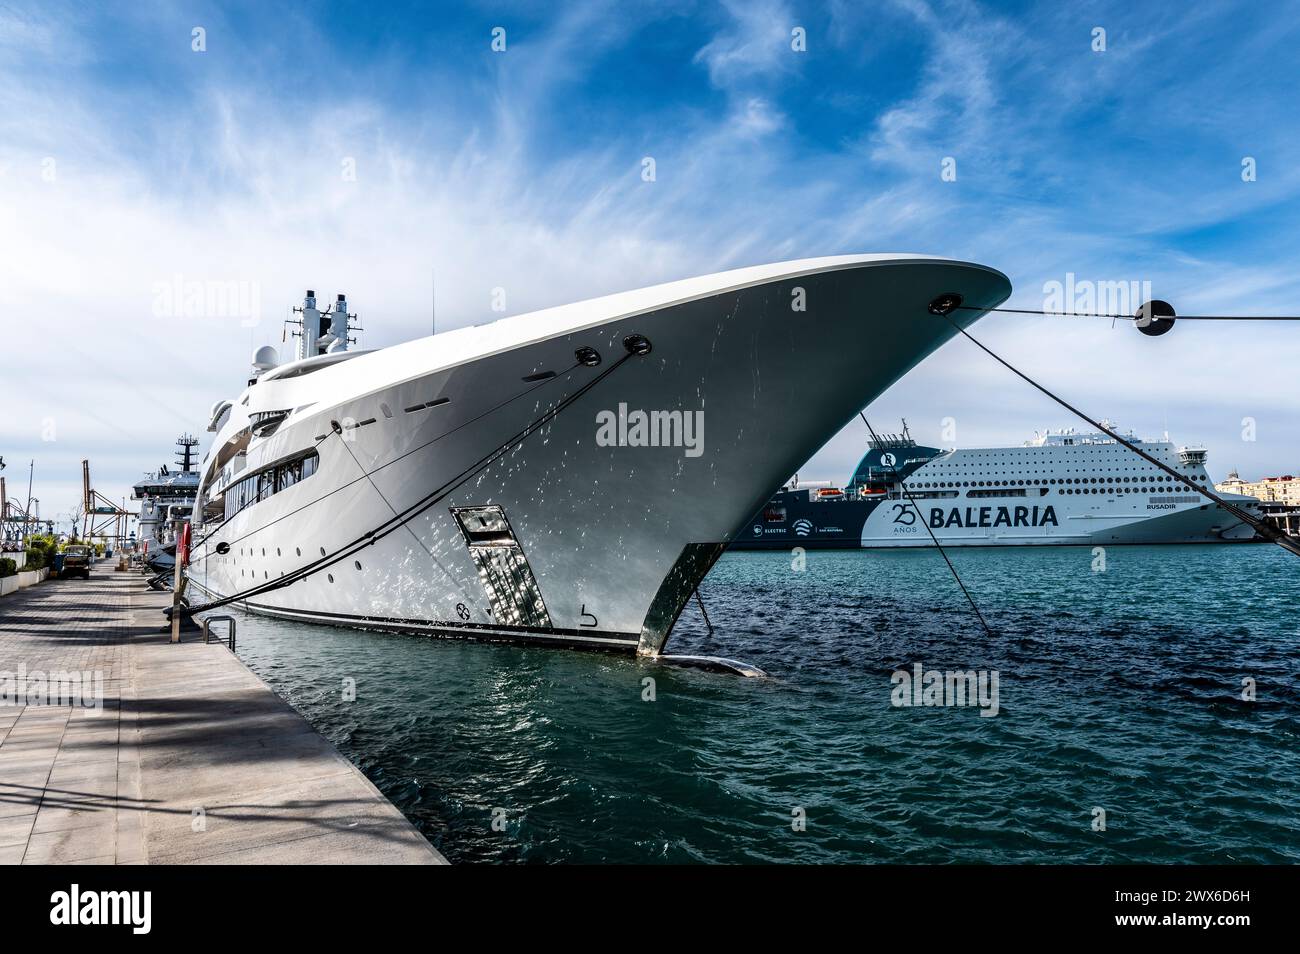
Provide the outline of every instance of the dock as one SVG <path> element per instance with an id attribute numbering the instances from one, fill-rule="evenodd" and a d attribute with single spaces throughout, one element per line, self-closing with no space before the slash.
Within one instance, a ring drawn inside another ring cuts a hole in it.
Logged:
<path id="1" fill-rule="evenodd" d="M 149 591 L 138 572 L 115 572 L 110 562 L 99 563 L 88 580 L 50 580 L 0 598 L 0 864 L 376 864 L 446 864 L 445 859 L 357 768 L 221 643 L 205 644 L 197 633 L 185 633 L 181 644 L 170 644 L 162 611 L 171 594 Z M 54 691 L 53 674 L 87 673 L 76 700 Z"/>

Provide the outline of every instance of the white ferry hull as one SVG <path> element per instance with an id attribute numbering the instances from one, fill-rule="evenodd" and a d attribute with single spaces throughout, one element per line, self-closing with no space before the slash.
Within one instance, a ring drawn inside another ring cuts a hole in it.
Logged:
<path id="1" fill-rule="evenodd" d="M 753 515 L 731 546 L 738 549 L 927 547 L 937 541 L 944 546 L 1100 545 L 1239 542 L 1255 538 L 1253 527 L 1111 438 L 1068 432 L 1015 447 L 991 447 L 944 451 L 895 437 L 870 447 L 844 490 L 782 490 Z M 1133 437 L 1149 454 L 1193 484 L 1211 486 L 1203 448 L 1175 448 L 1168 440 L 1148 443 Z M 1258 516 L 1259 500 L 1241 495 L 1219 494 L 1227 502 Z"/>
<path id="2" fill-rule="evenodd" d="M 1023 526 L 1016 526 L 1016 506 L 1024 506 L 1023 501 L 982 500 L 967 508 L 927 507 L 928 500 L 917 504 L 943 547 L 1044 545 L 1049 546 L 1243 542 L 1253 540 L 1256 531 L 1214 503 L 1182 505 L 1165 512 L 1147 513 L 1107 512 L 1100 507 L 1094 512 L 1074 513 L 1061 505 L 1039 504 L 1038 526 L 1033 524 L 1032 506 Z M 919 521 L 905 529 L 892 521 L 895 514 L 877 509 L 862 525 L 861 546 L 867 548 L 910 546 L 934 546 L 931 537 Z M 969 509 L 970 525 L 935 527 L 934 509 L 941 509 L 945 524 L 954 509 L 960 510 L 959 519 L 965 521 Z M 1257 503 L 1254 498 L 1220 495 L 1238 506 L 1249 507 Z M 1044 523 L 1042 511 L 1050 505 L 1055 522 Z M 1124 506 L 1117 501 L 1113 511 Z"/>
<path id="3" fill-rule="evenodd" d="M 1003 275 L 980 266 L 929 259 L 882 258 L 794 263 L 729 288 L 724 273 L 702 294 L 660 293 L 666 301 L 420 374 L 418 365 L 437 361 L 440 336 L 357 357 L 306 375 L 256 383 L 213 444 L 218 451 L 259 409 L 295 408 L 274 433 L 249 443 L 244 474 L 313 446 L 320 457 L 316 472 L 230 517 L 200 525 L 188 577 L 202 600 L 235 596 L 339 550 L 456 479 L 624 356 L 627 335 L 644 335 L 653 351 L 627 360 L 536 432 L 433 505 L 353 556 L 291 584 L 238 601 L 251 611 L 320 623 L 652 653 L 659 652 L 686 600 L 744 518 L 793 470 L 863 407 L 954 333 L 949 323 L 926 312 L 929 301 L 950 291 L 983 309 L 1000 303 L 1011 290 Z M 681 446 L 603 446 L 597 414 L 622 409 L 703 412 L 700 452 Z M 465 509 L 498 525 L 490 547 L 475 544 L 456 515 Z M 575 350 L 588 346 L 602 354 L 601 367 L 576 366 Z M 205 488 L 240 475 L 205 477 Z M 962 311 L 958 320 L 968 325 L 980 312 Z"/>

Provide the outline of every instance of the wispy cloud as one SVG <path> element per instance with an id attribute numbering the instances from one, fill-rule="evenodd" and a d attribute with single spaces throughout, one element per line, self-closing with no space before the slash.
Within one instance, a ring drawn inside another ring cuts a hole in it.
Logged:
<path id="1" fill-rule="evenodd" d="M 1276 118 L 1297 77 L 1294 62 L 1277 60 L 1276 76 L 1251 79 L 1230 120 L 1219 77 L 1239 77 L 1231 49 L 1274 50 L 1263 23 L 1235 33 L 1233 12 L 1218 15 L 1222 64 L 1172 85 L 1163 72 L 1130 67 L 1201 43 L 1165 17 L 1146 26 L 1121 4 L 1080 17 L 1048 8 L 1013 19 L 972 3 L 931 5 L 914 0 L 869 16 L 850 4 L 813 16 L 778 2 L 628 11 L 601 3 L 570 5 L 551 19 L 477 10 L 420 29 L 378 36 L 342 16 L 266 21 L 254 6 L 207 18 L 209 52 L 191 53 L 189 16 L 163 6 L 130 21 L 130 58 L 91 42 L 110 27 L 67 10 L 5 7 L 0 59 L 0 274 L 6 302 L 5 360 L 0 379 L 0 451 L 10 461 L 36 455 L 47 507 L 72 503 L 80 456 L 86 454 L 118 497 L 145 466 L 161 463 L 178 431 L 200 427 L 210 403 L 236 389 L 253 346 L 281 341 L 281 318 L 306 287 L 347 292 L 365 319 L 369 347 L 428 333 L 435 283 L 439 329 L 492 319 L 493 289 L 504 289 L 509 314 L 744 263 L 849 251 L 920 251 L 982 261 L 1008 272 L 1027 306 L 1067 270 L 1094 280 L 1145 278 L 1183 309 L 1282 310 L 1300 289 L 1289 232 L 1300 184 L 1288 161 L 1298 134 Z M 1240 328 L 1180 327 L 1157 346 L 1128 329 L 1002 317 L 978 326 L 990 343 L 1091 409 L 1147 430 L 1170 427 L 1232 449 L 1243 470 L 1294 469 L 1288 449 L 1300 445 L 1297 399 L 1285 381 L 1258 368 L 1295 364 L 1294 336 Z M 901 416 L 936 441 L 941 418 L 958 416 L 960 442 L 1015 440 L 1046 423 L 1073 423 L 956 341 L 899 384 L 872 412 L 884 421 Z M 155 315 L 155 288 L 178 278 L 255 286 L 261 317 Z M 862 444 L 849 428 L 812 463 L 819 477 L 846 475 Z M 1130 58 L 1123 70 L 1087 49 L 1093 15 L 1112 25 L 1109 56 Z M 284 34 L 305 38 L 301 58 L 265 55 Z M 1240 447 L 1239 419 L 1251 411 L 1261 419 L 1259 443 Z M 1266 175 L 1248 185 L 1237 174 L 1240 155 L 1257 154 Z M 489 29 L 507 28 L 508 52 L 491 52 Z M 957 181 L 939 179 L 941 157 L 957 158 Z M 790 49 L 792 27 L 808 30 L 808 52 Z M 1196 121 L 1195 97 L 1221 105 Z M 643 159 L 654 159 L 655 179 L 642 178 Z"/>
<path id="2" fill-rule="evenodd" d="M 778 0 L 757 0 L 751 3 L 728 0 L 723 5 L 731 21 L 696 53 L 695 59 L 707 67 L 711 83 L 720 88 L 733 88 L 759 78 L 772 81 L 796 68 L 791 46 L 792 30 L 799 25 L 791 15 L 789 7 Z"/>

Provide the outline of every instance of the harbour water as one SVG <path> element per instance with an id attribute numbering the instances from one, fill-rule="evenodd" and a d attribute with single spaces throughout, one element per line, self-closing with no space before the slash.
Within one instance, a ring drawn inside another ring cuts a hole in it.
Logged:
<path id="1" fill-rule="evenodd" d="M 957 550 L 950 555 L 994 631 L 985 635 L 936 551 L 812 551 L 801 571 L 787 552 L 727 553 L 700 587 L 715 632 L 709 636 L 692 601 L 669 642 L 669 652 L 725 655 L 761 666 L 771 678 L 751 679 L 654 665 L 623 657 L 324 628 L 240 615 L 239 655 L 366 773 L 452 862 L 691 862 L 1296 863 L 1300 855 L 1300 561 L 1273 545 L 1110 547 L 1103 572 L 1089 548 Z M 998 714 L 985 718 L 978 707 L 891 706 L 891 673 L 919 664 L 928 670 L 991 670 L 999 674 Z M 1242 699 L 1246 679 L 1254 680 L 1255 701 Z"/>

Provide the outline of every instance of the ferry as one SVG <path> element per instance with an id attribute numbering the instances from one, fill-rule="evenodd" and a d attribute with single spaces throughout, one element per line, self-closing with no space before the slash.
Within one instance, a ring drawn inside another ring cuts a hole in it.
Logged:
<path id="1" fill-rule="evenodd" d="M 800 486 L 797 478 L 782 488 L 736 533 L 731 549 L 860 548 L 948 546 L 1083 545 L 1241 542 L 1255 538 L 1255 529 L 1103 433 L 1077 433 L 1074 428 L 1042 433 L 1021 445 L 946 450 L 918 445 L 903 426 L 903 433 L 872 440 L 845 487 Z M 1146 442 L 1129 433 L 1125 438 L 1201 487 L 1213 490 L 1204 447 L 1178 446 L 1166 439 Z M 1242 494 L 1219 493 L 1222 498 L 1256 516 L 1261 513 L 1259 500 Z"/>

